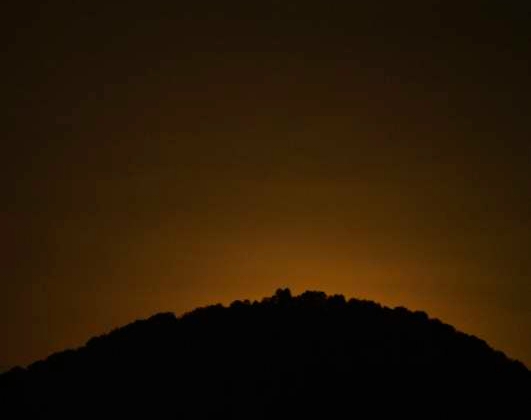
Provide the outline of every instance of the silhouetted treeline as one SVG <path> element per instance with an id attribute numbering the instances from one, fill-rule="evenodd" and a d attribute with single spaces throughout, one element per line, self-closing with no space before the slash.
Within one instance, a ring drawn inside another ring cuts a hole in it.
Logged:
<path id="1" fill-rule="evenodd" d="M 279 289 L 275 295 L 259 302 L 235 301 L 228 307 L 217 305 L 197 309 L 178 318 L 171 313 L 162 313 L 89 340 L 84 347 L 55 354 L 24 369 L 16 368 L 0 376 L 0 410 L 14 418 L 25 418 L 30 415 L 46 418 L 121 418 L 143 415 L 147 418 L 181 419 L 204 418 L 276 418 L 320 415 L 324 418 L 352 418 L 387 414 L 408 415 L 417 412 L 428 418 L 444 411 L 455 414 L 471 410 L 476 417 L 502 409 L 507 419 L 517 412 L 524 418 L 531 412 L 531 374 L 524 365 L 491 348 L 482 340 L 462 333 L 422 312 L 412 312 L 404 308 L 389 309 L 373 302 L 352 299 L 348 301 L 341 295 L 327 296 L 321 292 L 307 292 L 293 298 L 289 289 Z"/>

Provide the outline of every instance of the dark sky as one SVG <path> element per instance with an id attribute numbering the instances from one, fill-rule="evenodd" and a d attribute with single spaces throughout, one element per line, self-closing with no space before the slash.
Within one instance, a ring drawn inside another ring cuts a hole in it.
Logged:
<path id="1" fill-rule="evenodd" d="M 531 7 L 528 2 L 383 1 L 379 2 L 271 1 L 118 2 L 63 1 L 8 5 L 3 13 L 2 95 L 4 114 L 2 120 L 0 253 L 0 367 L 28 363 L 63 348 L 81 345 L 90 337 L 141 317 L 168 310 L 179 313 L 204 304 L 271 295 L 277 287 L 291 287 L 294 292 L 315 289 L 420 309 L 481 338 L 531 367 L 531 192 L 530 63 Z"/>

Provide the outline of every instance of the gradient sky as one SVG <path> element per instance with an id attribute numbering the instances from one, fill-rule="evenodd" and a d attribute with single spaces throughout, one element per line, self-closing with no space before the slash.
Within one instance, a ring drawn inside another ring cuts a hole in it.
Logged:
<path id="1" fill-rule="evenodd" d="M 26 364 L 63 348 L 83 345 L 89 337 L 160 311 L 185 312 L 199 305 L 271 295 L 277 287 L 290 287 L 295 292 L 312 289 L 420 309 L 484 340 L 531 367 L 531 172 L 530 83 L 531 7 L 528 2 L 383 1 L 361 6 L 352 1 L 197 1 L 165 5 L 134 1 L 117 4 L 61 0 L 8 6 L 3 27 L 3 98 L 0 243 L 0 367 Z"/>

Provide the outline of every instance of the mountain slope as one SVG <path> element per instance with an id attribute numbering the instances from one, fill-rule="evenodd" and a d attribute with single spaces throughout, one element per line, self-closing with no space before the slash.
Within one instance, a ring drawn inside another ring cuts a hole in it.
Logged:
<path id="1" fill-rule="evenodd" d="M 422 312 L 412 312 L 404 308 L 390 309 L 368 301 L 346 300 L 341 295 L 327 296 L 321 292 L 306 292 L 294 298 L 287 288 L 260 302 L 236 301 L 228 307 L 217 305 L 201 308 L 177 318 L 172 313 L 162 313 L 89 340 L 84 347 L 55 354 L 24 369 L 18 368 L 0 376 L 0 393 L 4 406 L 22 416 L 34 414 L 66 418 L 92 417 L 104 413 L 122 416 L 143 414 L 151 418 L 271 418 L 281 412 L 296 416 L 319 413 L 341 416 L 353 410 L 369 409 L 374 412 L 389 410 L 404 414 L 414 408 L 439 406 L 447 408 L 467 406 L 478 412 L 501 408 L 527 410 L 531 395 L 531 374 L 523 364 L 511 360 L 479 339 L 459 332 Z"/>

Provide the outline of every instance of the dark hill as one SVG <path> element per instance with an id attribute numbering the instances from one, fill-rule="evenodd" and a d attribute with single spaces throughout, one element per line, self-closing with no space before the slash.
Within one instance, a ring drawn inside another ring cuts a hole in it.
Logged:
<path id="1" fill-rule="evenodd" d="M 482 340 L 459 332 L 422 312 L 412 312 L 404 308 L 390 309 L 369 301 L 345 300 L 343 296 L 327 296 L 321 292 L 306 292 L 294 298 L 286 288 L 260 302 L 236 301 L 228 307 L 217 305 L 198 309 L 179 318 L 170 313 L 162 313 L 89 340 L 84 347 L 55 354 L 24 369 L 17 368 L 0 376 L 0 406 L 3 413 L 12 413 L 9 418 L 26 418 L 32 414 L 41 418 L 124 418 L 131 415 L 143 415 L 147 418 L 278 418 L 288 414 L 295 418 L 319 413 L 326 418 L 354 418 L 367 409 L 375 415 L 391 412 L 396 415 L 420 412 L 431 418 L 431 414 L 446 410 L 472 409 L 476 414 L 503 409 L 507 419 L 510 413 L 524 410 L 523 419 L 530 412 L 531 390 L 531 374 L 524 365 L 491 348 Z"/>

